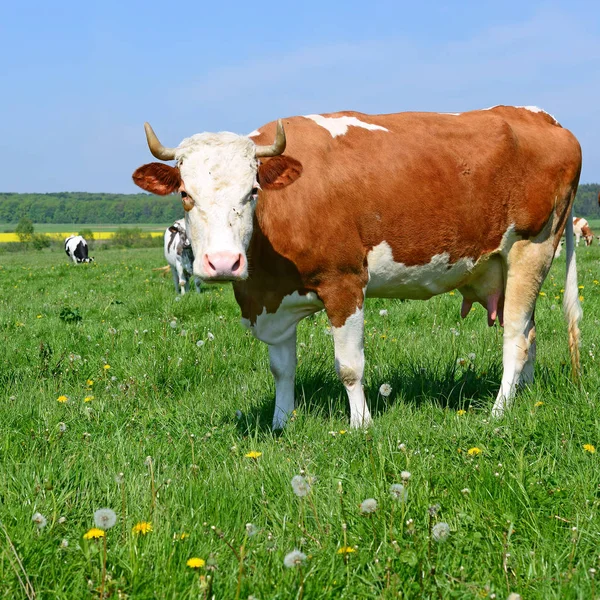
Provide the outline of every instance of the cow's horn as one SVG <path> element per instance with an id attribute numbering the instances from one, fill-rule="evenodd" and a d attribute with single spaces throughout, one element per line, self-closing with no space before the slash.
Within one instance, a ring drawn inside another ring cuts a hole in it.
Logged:
<path id="1" fill-rule="evenodd" d="M 176 148 L 166 148 L 161 144 L 149 123 L 145 121 L 144 126 L 149 148 L 153 156 L 161 160 L 167 161 L 168 160 L 173 160 L 175 157 Z"/>
<path id="2" fill-rule="evenodd" d="M 281 119 L 277 120 L 277 130 L 275 140 L 273 144 L 269 146 L 256 146 L 256 158 L 277 156 L 284 152 L 286 145 L 286 138 L 285 133 Z"/>

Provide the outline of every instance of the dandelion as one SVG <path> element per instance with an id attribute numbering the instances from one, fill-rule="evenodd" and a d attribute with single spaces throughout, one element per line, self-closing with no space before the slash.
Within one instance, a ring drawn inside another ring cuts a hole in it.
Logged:
<path id="1" fill-rule="evenodd" d="M 114 476 L 115 482 L 119 485 L 121 485 L 124 481 L 124 474 L 125 473 L 121 472 Z"/>
<path id="2" fill-rule="evenodd" d="M 246 535 L 250 538 L 255 536 L 259 531 L 258 527 L 252 523 L 246 523 Z"/>
<path id="3" fill-rule="evenodd" d="M 150 467 L 152 464 L 152 458 L 151 456 L 147 456 L 144 461 L 144 465 L 147 467 Z"/>
<path id="4" fill-rule="evenodd" d="M 379 394 L 384 397 L 389 397 L 392 391 L 392 387 L 387 383 L 385 383 L 380 386 L 379 390 Z"/>
<path id="5" fill-rule="evenodd" d="M 58 402 L 61 403 L 65 403 L 68 401 L 68 397 L 65 395 L 60 395 L 57 399 Z"/>
<path id="6" fill-rule="evenodd" d="M 32 516 L 32 521 L 35 523 L 38 530 L 42 530 L 47 524 L 47 520 L 41 513 L 37 512 Z"/>
<path id="7" fill-rule="evenodd" d="M 406 444 L 402 443 L 401 443 L 399 444 L 398 445 L 398 449 L 403 452 L 406 452 Z"/>
<path id="8" fill-rule="evenodd" d="M 453 335 L 458 336 L 460 335 L 460 332 L 455 328 L 450 328 L 450 331 Z"/>
<path id="9" fill-rule="evenodd" d="M 62 524 L 61 525 L 65 523 L 67 519 L 63 516 L 61 516 L 58 520 L 58 524 Z"/>
<path id="10" fill-rule="evenodd" d="M 408 497 L 408 492 L 403 484 L 392 484 L 390 487 L 390 493 L 393 499 L 398 501 L 402 503 L 407 501 Z M 366 510 L 362 512 L 367 512 Z M 361 507 L 362 510 L 362 504 Z"/>
<path id="11" fill-rule="evenodd" d="M 345 555 L 356 552 L 356 549 L 350 546 L 343 546 L 337 550 L 337 554 Z"/>
<path id="12" fill-rule="evenodd" d="M 174 320 L 172 320 L 169 324 L 172 329 L 175 329 L 177 326 L 177 322 Z"/>
<path id="13" fill-rule="evenodd" d="M 132 529 L 132 533 L 145 535 L 148 533 L 153 531 L 152 524 L 149 522 L 137 522 Z"/>
<path id="14" fill-rule="evenodd" d="M 388 316 L 388 311 L 386 309 L 382 309 L 379 311 L 379 315 L 383 317 Z"/>
<path id="15" fill-rule="evenodd" d="M 544 403 L 541 401 L 537 401 L 534 405 L 534 407 L 539 407 L 543 405 Z"/>
<path id="16" fill-rule="evenodd" d="M 433 517 L 436 516 L 439 511 L 441 507 L 439 504 L 434 504 L 429 507 L 428 510 L 429 515 Z"/>
<path id="17" fill-rule="evenodd" d="M 61 434 L 66 432 L 67 428 L 67 425 L 63 422 L 59 422 L 58 427 L 59 431 Z"/>
<path id="18" fill-rule="evenodd" d="M 301 566 L 305 561 L 307 557 L 304 553 L 298 550 L 294 550 L 286 555 L 284 559 L 284 566 L 288 568 L 292 568 L 294 567 Z"/>
<path id="19" fill-rule="evenodd" d="M 592 454 L 596 452 L 596 448 L 591 444 L 584 444 L 583 447 L 584 451 L 585 451 Z"/>
<path id="20" fill-rule="evenodd" d="M 402 480 L 405 482 L 409 480 L 411 477 L 411 473 L 408 471 L 402 471 L 400 475 Z"/>
<path id="21" fill-rule="evenodd" d="M 361 513 L 365 514 L 369 514 L 374 513 L 377 509 L 377 501 L 372 498 L 368 498 L 363 501 L 360 505 L 360 509 Z"/>
<path id="22" fill-rule="evenodd" d="M 545 292 L 539 292 L 539 296 L 543 297 L 547 295 L 546 294 Z"/>
<path id="23" fill-rule="evenodd" d="M 470 494 L 470 489 L 468 488 L 463 488 L 461 491 L 462 494 L 466 495 Z"/>
<path id="24" fill-rule="evenodd" d="M 311 491 L 311 487 L 307 480 L 303 477 L 299 475 L 295 475 L 291 481 L 291 485 L 295 494 L 299 497 L 304 497 L 308 495 Z"/>
<path id="25" fill-rule="evenodd" d="M 466 365 L 467 362 L 465 358 L 459 357 L 456 361 L 457 366 L 462 366 Z"/>
<path id="26" fill-rule="evenodd" d="M 187 566 L 193 569 L 198 569 L 204 567 L 206 563 L 204 559 L 195 557 L 191 557 L 193 558 L 188 559 L 186 563 Z"/>
<path id="27" fill-rule="evenodd" d="M 520 594 L 516 593 L 512 592 L 514 593 L 510 593 L 506 600 L 522 600 L 522 598 Z"/>
<path id="28" fill-rule="evenodd" d="M 257 459 L 262 455 L 262 452 L 255 451 L 251 451 L 245 454 L 245 456 L 246 458 Z"/>
<path id="29" fill-rule="evenodd" d="M 432 530 L 432 534 L 433 540 L 439 543 L 445 542 L 448 538 L 450 534 L 450 528 L 448 524 L 444 522 L 440 522 L 433 526 Z"/>
<path id="30" fill-rule="evenodd" d="M 95 511 L 94 516 L 94 521 L 97 527 L 105 530 L 109 529 L 115 525 L 117 520 L 116 513 L 112 510 L 108 508 L 103 508 Z"/>
<path id="31" fill-rule="evenodd" d="M 210 341 L 214 341 L 215 337 L 209 330 L 207 334 L 207 339 Z"/>
<path id="32" fill-rule="evenodd" d="M 461 409 L 457 411 L 457 415 L 460 416 L 462 416 L 466 414 L 466 410 L 462 409 Z"/>
<path id="33" fill-rule="evenodd" d="M 112 367 L 108 364 L 105 364 L 103 368 L 106 372 L 107 371 Z"/>
<path id="34" fill-rule="evenodd" d="M 474 353 L 470 353 L 466 356 L 468 356 L 469 360 L 474 361 L 476 357 L 476 354 Z"/>
<path id="35" fill-rule="evenodd" d="M 61 542 L 60 546 L 62 549 L 66 549 L 69 545 L 69 543 L 67 539 L 63 539 Z"/>
<path id="36" fill-rule="evenodd" d="M 579 296 L 579 301 L 582 302 L 584 302 L 584 296 L 582 295 Z"/>
<path id="37" fill-rule="evenodd" d="M 112 335 L 116 335 L 117 331 L 114 327 L 110 327 L 108 330 L 108 333 Z"/>
<path id="38" fill-rule="evenodd" d="M 85 396 L 84 398 L 84 402 L 92 402 L 90 401 L 94 400 L 94 396 L 92 395 L 88 396 Z"/>
<path id="39" fill-rule="evenodd" d="M 88 379 L 86 380 L 86 384 L 88 387 L 92 387 L 94 385 L 94 381 L 92 379 Z"/>
<path id="40" fill-rule="evenodd" d="M 478 455 L 482 453 L 482 451 L 480 448 L 476 447 L 471 447 L 467 452 L 468 455 L 470 456 L 474 456 Z"/>
<path id="41" fill-rule="evenodd" d="M 198 347 L 202 347 L 205 344 L 204 340 L 199 340 L 196 342 L 196 346 Z"/>
<path id="42" fill-rule="evenodd" d="M 96 528 L 91 528 L 85 533 L 83 537 L 87 540 L 92 539 L 99 539 L 105 537 L 105 533 L 102 529 Z"/>

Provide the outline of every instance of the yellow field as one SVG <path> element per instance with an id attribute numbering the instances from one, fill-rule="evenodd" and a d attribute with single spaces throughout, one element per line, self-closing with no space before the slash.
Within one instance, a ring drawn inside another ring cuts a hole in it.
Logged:
<path id="1" fill-rule="evenodd" d="M 14 242 L 18 242 L 19 239 L 16 233 L 0 233 L 0 243 Z M 63 240 L 72 235 L 77 235 L 77 232 L 62 232 L 58 233 L 50 233 L 44 234 L 53 239 Z M 114 237 L 115 232 L 108 232 L 104 231 L 102 232 L 94 232 L 94 240 L 106 240 Z M 165 234 L 162 232 L 143 232 L 148 234 L 152 237 L 160 237 Z"/>

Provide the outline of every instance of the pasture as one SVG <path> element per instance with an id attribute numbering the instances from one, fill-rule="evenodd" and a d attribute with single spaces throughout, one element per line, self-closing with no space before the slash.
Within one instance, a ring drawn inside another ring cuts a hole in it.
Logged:
<path id="1" fill-rule="evenodd" d="M 0 256 L 1 341 L 4 353 L 0 365 L 0 598 L 32 597 L 26 575 L 38 598 L 99 598 L 103 579 L 105 596 L 116 598 L 226 598 L 505 598 L 516 592 L 526 599 L 591 598 L 600 593 L 594 569 L 600 570 L 600 425 L 597 407 L 600 379 L 596 354 L 600 347 L 600 247 L 580 247 L 577 253 L 584 317 L 582 324 L 582 385 L 572 384 L 561 301 L 565 267 L 564 254 L 556 260 L 539 299 L 536 316 L 538 344 L 535 384 L 521 393 L 508 417 L 496 422 L 489 415 L 501 376 L 501 330 L 487 328 L 485 310 L 478 305 L 464 321 L 460 320 L 460 294 L 447 294 L 426 302 L 368 301 L 366 311 L 366 391 L 375 422 L 367 431 L 349 430 L 346 395 L 334 372 L 332 342 L 324 313 L 303 321 L 298 332 L 297 412 L 281 436 L 270 433 L 274 392 L 266 347 L 242 328 L 230 285 L 206 286 L 204 293 L 177 298 L 170 279 L 151 270 L 164 264 L 162 249 L 106 250 L 93 265 L 69 265 L 63 253 L 32 252 Z M 105 507 L 115 510 L 118 522 L 100 539 L 83 539 L 94 523 L 94 511 Z M 307 496 L 296 496 L 290 481 L 302 474 L 311 485 Z M 284 567 L 284 557 L 296 548 L 307 556 L 298 566 Z M 405 470 L 405 494 L 390 495 L 390 485 L 402 483 Z M 374 512 L 361 512 L 360 504 L 370 498 L 377 502 Z M 48 522 L 42 527 L 31 519 L 39 511 Z M 450 525 L 448 538 L 439 533 L 438 522 Z M 392 387 L 388 397 L 378 393 L 383 383 Z"/>

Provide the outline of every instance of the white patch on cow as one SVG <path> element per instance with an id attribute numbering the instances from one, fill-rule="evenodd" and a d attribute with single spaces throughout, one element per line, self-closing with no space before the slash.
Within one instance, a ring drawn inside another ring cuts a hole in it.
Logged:
<path id="1" fill-rule="evenodd" d="M 176 150 L 176 157 L 185 189 L 194 202 L 192 209 L 186 212 L 186 229 L 195 254 L 194 274 L 202 278 L 210 279 L 204 269 L 203 260 L 204 254 L 226 253 L 245 256 L 252 232 L 252 221 L 255 204 L 251 192 L 256 177 L 257 165 L 254 142 L 247 137 L 227 132 L 217 133 L 203 133 L 184 139 Z M 245 267 L 241 277 L 245 278 L 247 271 Z"/>
<path id="2" fill-rule="evenodd" d="M 370 279 L 367 289 L 367 296 L 419 299 L 427 299 L 431 297 L 454 289 L 462 285 L 468 278 L 476 262 L 470 258 L 463 258 L 452 264 L 449 261 L 449 254 L 445 252 L 432 257 L 429 263 L 422 265 L 408 266 L 394 261 L 392 250 L 389 244 L 384 241 L 372 249 L 367 256 Z"/>
<path id="3" fill-rule="evenodd" d="M 369 130 L 379 130 L 389 132 L 389 130 L 384 127 L 378 125 L 370 124 L 360 120 L 355 117 L 344 116 L 340 117 L 325 117 L 321 115 L 313 114 L 315 115 L 306 115 L 305 118 L 311 119 L 320 126 L 329 131 L 333 138 L 346 134 L 349 126 L 360 127 Z"/>
<path id="4" fill-rule="evenodd" d="M 248 319 L 242 318 L 242 323 L 246 328 L 251 328 L 255 337 L 268 344 L 277 344 L 289 338 L 297 324 L 301 319 L 322 309 L 323 303 L 313 291 L 303 295 L 296 292 L 284 297 L 280 305 L 275 313 L 268 313 L 265 307 L 253 326 Z"/>
<path id="5" fill-rule="evenodd" d="M 255 129 L 251 133 L 247 134 L 247 137 L 253 137 L 258 136 L 262 133 L 260 131 Z"/>
<path id="6" fill-rule="evenodd" d="M 448 112 L 444 112 L 442 113 L 438 113 L 436 114 L 451 116 L 459 116 L 463 113 L 454 113 Z"/>
<path id="7" fill-rule="evenodd" d="M 519 108 L 527 110 L 534 113 L 543 113 L 547 115 L 553 119 L 555 123 L 559 123 L 558 122 L 554 116 L 546 111 L 536 106 L 518 106 L 515 108 Z"/>

